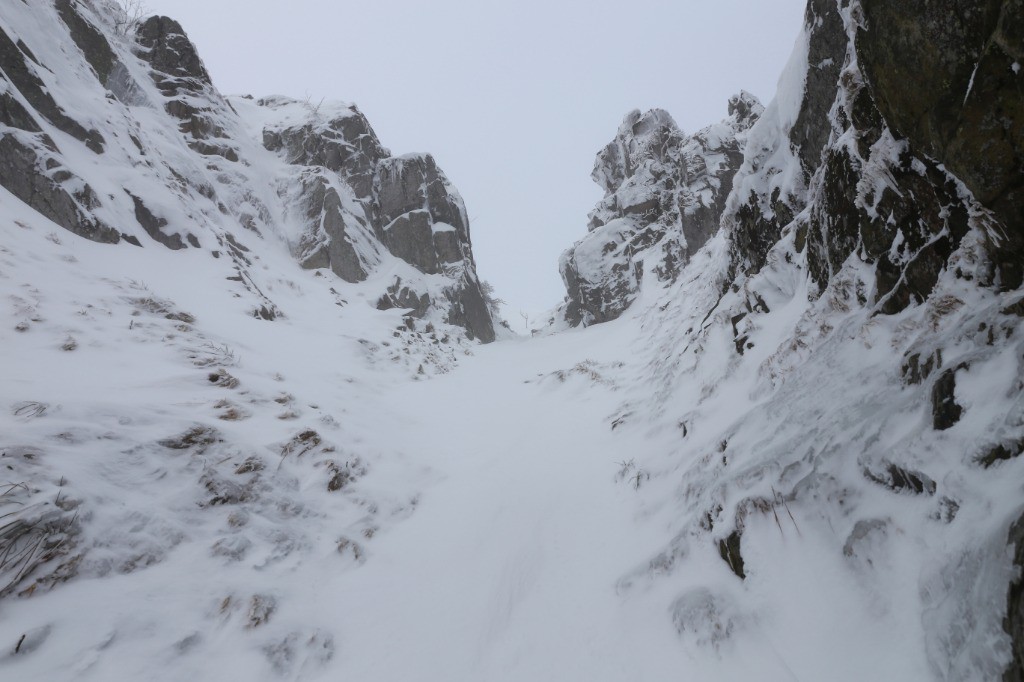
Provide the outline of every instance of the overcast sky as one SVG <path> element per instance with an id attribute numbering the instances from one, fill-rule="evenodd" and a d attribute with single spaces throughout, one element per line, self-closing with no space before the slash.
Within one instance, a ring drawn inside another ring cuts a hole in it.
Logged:
<path id="1" fill-rule="evenodd" d="M 559 302 L 565 293 L 556 267 L 559 254 L 586 233 L 587 214 L 602 194 L 589 177 L 596 152 L 613 137 L 623 116 L 632 109 L 665 108 L 688 133 L 725 117 L 728 97 L 744 88 L 768 103 L 800 29 L 805 0 L 429 0 L 144 0 L 148 10 L 178 19 L 197 47 L 216 84 L 225 94 L 284 95 L 355 102 L 367 116 L 384 145 L 396 154 L 430 151 L 467 202 L 478 272 L 515 311 L 540 312 Z"/>

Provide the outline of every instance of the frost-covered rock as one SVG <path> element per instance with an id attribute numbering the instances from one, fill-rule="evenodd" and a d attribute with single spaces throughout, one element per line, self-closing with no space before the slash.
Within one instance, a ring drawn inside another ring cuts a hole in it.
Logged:
<path id="1" fill-rule="evenodd" d="M 932 155 L 933 151 L 904 136 L 894 122 L 899 118 L 878 108 L 878 86 L 865 76 L 861 65 L 872 62 L 881 43 L 894 44 L 886 38 L 873 43 L 861 5 L 842 8 L 830 0 L 813 0 L 808 5 L 803 41 L 780 85 L 779 95 L 749 136 L 746 157 L 722 223 L 734 247 L 732 258 L 736 272 L 752 274 L 761 269 L 776 242 L 792 231 L 798 253 L 806 250 L 810 278 L 823 291 L 853 254 L 873 273 L 864 277 L 859 296 L 890 314 L 925 300 L 933 290 L 939 274 L 968 231 L 969 224 L 987 220 L 958 177 Z M 900 7 L 896 12 L 912 23 L 931 21 L 917 9 Z M 982 278 L 990 281 L 999 274 L 993 271 Z M 878 21 L 878 26 L 894 26 L 893 21 Z"/>
<path id="2" fill-rule="evenodd" d="M 497 346 L 478 354 L 459 328 L 480 329 L 465 210 L 430 157 L 392 157 L 352 106 L 220 97 L 171 22 L 154 21 L 147 49 L 123 33 L 112 1 L 8 2 L 0 12 L 5 47 L 1 143 L 30 153 L 0 159 L 23 170 L 3 173 L 0 272 L 3 401 L 0 405 L 0 660 L 19 679 L 319 679 L 372 674 L 381 679 L 662 679 L 684 670 L 696 679 L 1017 680 L 1023 673 L 1024 297 L 1012 278 L 1012 210 L 983 192 L 1004 173 L 1013 136 L 992 140 L 993 158 L 974 158 L 963 181 L 939 139 L 898 121 L 909 106 L 949 96 L 925 86 L 905 103 L 883 83 L 902 39 L 923 70 L 954 60 L 949 92 L 967 91 L 959 41 L 981 14 L 947 26 L 958 4 L 814 0 L 777 97 L 751 126 L 757 107 L 742 97 L 729 116 L 737 155 L 680 185 L 681 173 L 733 147 L 682 136 L 663 111 L 637 117 L 601 156 L 597 178 L 608 194 L 593 213 L 594 229 L 570 256 L 597 294 L 586 304 L 620 319 L 588 330 Z M 1015 2 L 1003 2 L 990 42 L 966 55 L 1012 55 Z M 1013 108 L 1012 89 L 986 71 L 986 56 L 974 75 L 988 106 Z M 936 54 L 911 30 L 923 20 L 941 28 Z M 160 44 L 185 50 L 181 71 Z M 107 240 L 88 225 L 117 227 Z"/>
<path id="3" fill-rule="evenodd" d="M 354 105 L 314 105 L 281 97 L 267 97 L 257 102 L 261 110 L 255 114 L 263 121 L 262 137 L 265 148 L 279 154 L 291 166 L 279 177 L 279 193 L 286 198 L 286 211 L 303 225 L 295 253 L 305 268 L 329 268 L 347 282 L 363 282 L 376 270 L 382 269 L 389 253 L 413 268 L 403 277 L 404 289 L 425 301 L 410 307 L 419 318 L 437 311 L 446 322 L 465 328 L 471 337 L 487 342 L 494 340 L 494 324 L 481 292 L 472 255 L 468 218 L 463 200 L 428 153 L 395 157 L 383 147 L 363 114 Z M 392 298 L 384 297 L 385 307 L 391 307 Z"/>
<path id="4" fill-rule="evenodd" d="M 1020 285 L 1024 273 L 1024 100 L 1021 96 L 1021 65 L 1024 60 L 1024 4 L 1018 0 L 986 0 L 964 6 L 951 1 L 933 2 L 913 1 L 896 5 L 880 0 L 865 0 L 860 4 L 863 14 L 856 35 L 859 56 L 876 105 L 890 126 L 922 153 L 939 161 L 969 189 L 977 200 L 996 215 L 1006 231 L 997 245 L 997 265 L 1002 284 L 1009 289 Z"/>
<path id="5" fill-rule="evenodd" d="M 424 303 L 412 312 L 439 325 L 462 327 L 466 336 L 486 342 L 494 339 L 494 326 L 475 272 L 466 213 L 461 198 L 428 154 L 395 158 L 382 146 L 365 118 L 354 106 L 343 104 L 311 105 L 280 97 L 228 100 L 220 94 L 194 46 L 177 21 L 157 15 L 134 24 L 117 3 L 106 0 L 60 0 L 54 3 L 22 3 L 5 9 L 0 36 L 0 185 L 49 219 L 80 236 L 102 242 L 210 251 L 216 257 L 227 254 L 228 278 L 238 282 L 255 316 L 268 320 L 283 314 L 255 273 L 257 256 L 241 234 L 286 245 L 306 268 L 328 268 L 346 283 L 358 283 L 373 305 L 399 280 Z"/>
<path id="6" fill-rule="evenodd" d="M 760 117 L 764 107 L 751 95 L 743 92 L 729 100 L 728 118 L 691 136 L 685 135 L 666 111 L 656 109 L 643 114 L 635 110 L 625 117 L 614 140 L 598 154 L 591 178 L 607 193 L 590 214 L 589 234 L 561 256 L 560 268 L 569 298 L 560 313 L 571 326 L 600 323 L 616 318 L 635 300 L 646 270 L 652 270 L 660 283 L 672 282 L 689 255 L 699 249 L 717 230 L 733 178 L 742 161 L 741 135 Z"/>
<path id="7" fill-rule="evenodd" d="M 809 0 L 803 29 L 774 100 L 738 138 L 736 170 L 709 231 L 655 232 L 661 255 L 691 249 L 681 277 L 657 277 L 665 267 L 638 235 L 667 214 L 664 200 L 665 154 L 678 134 L 667 113 L 630 114 L 616 139 L 600 156 L 595 176 L 609 194 L 592 214 L 591 233 L 563 256 L 562 270 L 570 296 L 564 310 L 570 324 L 611 320 L 636 298 L 632 315 L 647 329 L 648 365 L 635 390 L 646 398 L 626 401 L 610 420 L 616 430 L 642 414 L 664 428 L 674 424 L 684 444 L 630 466 L 683 470 L 676 503 L 689 510 L 665 549 L 623 583 L 683 574 L 701 565 L 698 554 L 721 556 L 723 571 L 749 584 L 752 576 L 776 586 L 787 562 L 765 550 L 779 539 L 803 561 L 818 561 L 787 543 L 823 520 L 832 551 L 879 604 L 903 599 L 886 575 L 906 571 L 915 621 L 920 622 L 929 674 L 940 679 L 1020 679 L 1022 668 L 1019 494 L 976 494 L 992 480 L 983 469 L 1014 461 L 1009 486 L 1019 493 L 1022 371 L 1019 355 L 1020 211 L 1019 192 L 1024 144 L 1020 135 L 1020 2 L 995 0 L 965 9 L 954 3 Z M 671 608 L 678 630 L 694 632 L 691 604 L 708 602 L 682 597 Z M 918 556 L 901 555 L 906 538 L 913 538 Z"/>
<path id="8" fill-rule="evenodd" d="M 762 115 L 758 104 L 747 117 L 731 112 L 732 133 L 693 136 L 689 152 L 678 153 L 682 136 L 666 112 L 630 113 L 615 140 L 599 155 L 593 176 L 608 194 L 591 214 L 590 235 L 563 255 L 560 265 L 569 296 L 562 312 L 571 325 L 613 320 L 636 298 L 648 271 L 657 288 L 671 282 L 681 263 L 722 226 L 731 244 L 731 275 L 753 275 L 762 269 L 774 245 L 792 232 L 798 253 L 805 253 L 812 283 L 823 291 L 853 253 L 869 268 L 858 295 L 889 315 L 928 298 L 942 270 L 972 224 L 986 223 L 990 268 L 979 277 L 1009 289 L 1021 283 L 1021 217 L 1017 197 L 1022 170 L 1017 59 L 1024 48 L 1010 18 L 1021 14 L 1018 4 L 995 0 L 973 9 L 959 22 L 956 10 L 873 3 L 841 5 L 831 0 L 810 0 L 805 17 L 805 30 L 779 85 L 778 95 Z M 672 173 L 689 180 L 687 170 L 716 153 L 724 155 L 726 172 L 708 177 L 703 188 L 679 183 Z M 675 185 L 690 190 L 673 206 Z M 930 74 L 926 80 L 910 76 L 917 72 Z M 682 224 L 675 232 L 658 226 Z"/>
<path id="9" fill-rule="evenodd" d="M 67 135 L 64 144 L 83 147 L 93 154 L 103 154 L 105 140 L 96 129 L 88 129 L 66 112 L 75 108 L 72 101 L 58 102 L 44 79 L 50 75 L 26 43 L 0 25 L 0 68 L 4 74 L 0 81 L 0 123 L 4 128 L 0 137 L 0 185 L 50 219 L 78 235 L 98 241 L 116 243 L 121 238 L 118 232 L 94 216 L 90 210 L 100 202 L 90 185 L 63 165 L 60 150 L 53 136 Z M 67 9 L 61 16 L 72 16 L 85 23 L 82 17 Z"/>

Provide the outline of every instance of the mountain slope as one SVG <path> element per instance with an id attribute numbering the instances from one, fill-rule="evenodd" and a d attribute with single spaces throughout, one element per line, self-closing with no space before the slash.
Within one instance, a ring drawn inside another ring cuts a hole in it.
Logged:
<path id="1" fill-rule="evenodd" d="M 709 554 L 716 553 L 741 582 L 709 590 L 703 575 L 677 603 L 676 624 L 693 641 L 748 640 L 765 626 L 792 635 L 812 612 L 794 592 L 780 603 L 778 596 L 821 575 L 834 576 L 821 600 L 849 591 L 852 603 L 870 602 L 872 629 L 888 623 L 906 646 L 903 664 L 916 659 L 924 668 L 894 676 L 903 679 L 1018 679 L 1021 674 L 1020 527 L 1020 463 L 1024 377 L 1017 247 L 1020 209 L 986 187 L 1011 187 L 1020 176 L 1021 120 L 1012 113 L 1019 99 L 1019 5 L 991 2 L 963 25 L 951 20 L 960 10 L 811 0 L 804 28 L 775 99 L 745 135 L 744 157 L 723 210 L 720 232 L 668 283 L 658 267 L 641 263 L 630 292 L 607 287 L 605 308 L 629 311 L 641 328 L 647 366 L 609 424 L 616 429 L 670 430 L 677 440 L 660 452 L 651 447 L 635 466 L 677 482 L 662 498 L 675 509 L 672 540 L 627 582 L 634 586 L 686 583 Z M 952 84 L 894 78 L 909 63 L 922 72 L 943 74 Z M 919 27 L 942 26 L 942 52 Z M 803 633 L 833 651 L 831 636 Z M 954 107 L 944 92 L 967 93 Z M 999 133 L 985 112 L 1000 112 Z M 569 308 L 578 295 L 567 277 Z M 941 119 L 937 103 L 957 110 Z M 940 137 L 953 128 L 955 143 Z M 914 118 L 926 108 L 932 119 Z"/>
<path id="2" fill-rule="evenodd" d="M 1022 673 L 1024 355 L 1014 176 L 1020 148 L 1015 117 L 984 151 L 969 143 L 979 111 L 1014 107 L 1017 0 L 981 4 L 968 22 L 946 24 L 958 3 L 907 3 L 813 0 L 775 99 L 765 108 L 741 94 L 724 122 L 685 137 L 665 112 L 631 113 L 594 168 L 608 194 L 591 215 L 592 230 L 561 261 L 570 294 L 548 334 L 481 345 L 494 330 L 477 282 L 463 202 L 428 155 L 390 156 L 356 107 L 221 96 L 180 27 L 168 18 L 147 19 L 129 36 L 114 5 L 59 1 L 7 4 L 0 14 L 3 97 L 0 169 L 0 290 L 6 309 L 0 360 L 0 668 L 22 679 L 574 680 L 767 679 L 1016 680 Z M 938 20 L 953 91 L 967 93 L 953 139 L 940 122 L 903 114 L 950 103 L 926 81 L 902 92 L 884 78 L 903 54 L 925 70 L 938 54 L 910 26 Z"/>
<path id="3" fill-rule="evenodd" d="M 54 5 L 16 3 L 5 11 L 0 60 L 4 75 L 3 137 L 5 165 L 0 168 L 0 186 L 71 232 L 99 241 L 176 250 L 196 248 L 227 255 L 240 274 L 254 313 L 268 319 L 283 312 L 262 292 L 250 265 L 234 245 L 246 232 L 292 250 L 306 268 L 328 268 L 347 282 L 366 282 L 383 307 L 413 308 L 415 318 L 462 327 L 471 339 L 494 340 L 494 325 L 477 279 L 464 203 L 428 154 L 392 158 L 355 107 L 339 104 L 318 107 L 281 98 L 267 98 L 255 106 L 243 99 L 229 101 L 218 92 L 194 48 L 176 21 L 155 16 L 129 27 L 116 3 L 62 0 Z"/>

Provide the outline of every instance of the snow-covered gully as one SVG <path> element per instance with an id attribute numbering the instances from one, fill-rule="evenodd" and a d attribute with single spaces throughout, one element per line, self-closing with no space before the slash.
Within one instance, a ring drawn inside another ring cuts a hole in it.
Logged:
<path id="1" fill-rule="evenodd" d="M 651 638 L 637 612 L 617 602 L 615 582 L 632 567 L 632 547 L 656 548 L 657 532 L 644 533 L 634 521 L 636 498 L 628 480 L 615 480 L 621 462 L 633 458 L 629 444 L 609 439 L 606 415 L 615 405 L 607 394 L 596 400 L 593 392 L 611 391 L 580 376 L 561 379 L 557 373 L 588 359 L 579 352 L 589 346 L 579 333 L 565 337 L 503 343 L 478 351 L 450 375 L 402 389 L 390 402 L 406 418 L 397 426 L 403 450 L 430 464 L 438 479 L 425 491 L 416 513 L 373 547 L 375 568 L 338 582 L 339 596 L 360 615 L 349 646 L 356 675 L 385 679 L 625 679 L 641 670 L 671 671 L 670 661 L 654 652 L 671 637 Z"/>
<path id="2" fill-rule="evenodd" d="M 584 235 L 559 261 L 568 294 L 526 338 L 497 323 L 499 306 L 476 271 L 465 204 L 430 154 L 391 155 L 355 105 L 221 96 L 181 26 L 164 16 L 131 23 L 115 0 L 4 1 L 0 12 L 0 679 L 90 682 L 212 680 L 426 682 L 753 680 L 816 682 L 1018 680 L 1024 673 L 1024 269 L 1018 64 L 1006 27 L 1019 26 L 1020 0 L 993 1 L 970 22 L 943 24 L 941 64 L 907 78 L 905 64 L 938 59 L 932 42 L 901 28 L 922 22 L 921 2 L 812 0 L 775 99 L 764 106 L 747 92 L 731 97 L 724 120 L 687 136 L 665 111 L 631 112 L 598 157 L 593 175 L 604 191 Z M 948 103 L 969 126 L 938 120 Z M 962 84 L 928 82 L 960 69 Z M 960 14 L 928 9 L 929 22 Z"/>

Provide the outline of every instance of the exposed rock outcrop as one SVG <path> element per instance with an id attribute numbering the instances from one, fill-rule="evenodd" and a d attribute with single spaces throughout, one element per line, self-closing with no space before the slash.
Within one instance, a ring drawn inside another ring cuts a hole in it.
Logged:
<path id="1" fill-rule="evenodd" d="M 101 154 L 104 150 L 104 138 L 97 130 L 88 130 L 56 102 L 38 72 L 41 68 L 28 46 L 23 43 L 17 44 L 4 30 L 0 30 L 0 66 L 7 82 L 22 95 L 32 109 L 61 131 L 84 143 L 86 147 L 96 154 Z"/>
<path id="2" fill-rule="evenodd" d="M 858 50 L 874 101 L 890 126 L 922 153 L 939 161 L 972 191 L 973 196 L 996 215 L 1006 232 L 995 239 L 1000 282 L 1004 288 L 1017 288 L 1024 277 L 1024 106 L 1021 69 L 1024 62 L 1024 3 L 1020 0 L 985 0 L 978 2 L 912 0 L 895 4 L 881 0 L 862 0 L 863 21 L 857 33 Z"/>
<path id="3" fill-rule="evenodd" d="M 828 143 L 832 130 L 829 114 L 835 99 L 836 85 L 845 62 L 847 42 L 845 25 L 836 3 L 830 0 L 813 0 L 808 2 L 805 14 L 805 25 L 808 29 L 806 82 L 799 112 L 789 136 L 793 147 L 797 151 L 806 183 L 822 164 L 822 152 Z"/>
<path id="4" fill-rule="evenodd" d="M 189 136 L 189 145 L 201 154 L 220 156 L 231 162 L 239 161 L 237 146 L 231 142 L 227 131 L 220 121 L 226 109 L 231 109 L 216 90 L 208 73 L 195 48 L 179 24 L 168 17 L 152 16 L 138 25 L 136 32 L 139 54 L 151 67 L 150 75 L 159 90 L 166 98 L 164 109 L 172 116 L 180 120 L 180 130 Z"/>
<path id="5" fill-rule="evenodd" d="M 57 0 L 55 5 L 62 20 L 69 28 L 71 37 L 76 46 L 80 49 L 101 83 L 106 84 L 118 61 L 107 39 L 99 28 L 94 25 L 81 9 L 78 0 Z"/>
<path id="6" fill-rule="evenodd" d="M 116 243 L 121 235 L 88 212 L 100 203 L 91 187 L 67 169 L 60 161 L 60 150 L 52 137 L 42 126 L 52 127 L 78 140 L 94 153 L 103 153 L 103 137 L 96 130 L 89 130 L 69 116 L 54 99 L 37 73 L 39 65 L 29 47 L 21 40 L 16 41 L 0 28 L 0 124 L 8 128 L 0 136 L 0 184 L 28 205 L 71 232 L 96 241 Z"/>
<path id="7" fill-rule="evenodd" d="M 374 193 L 377 222 L 391 251 L 428 274 L 439 272 L 444 265 L 461 262 L 470 247 L 467 214 L 461 198 L 454 190 L 431 156 L 419 154 L 385 159 L 378 166 L 374 186 Z"/>
<path id="8" fill-rule="evenodd" d="M 136 33 L 142 56 L 153 68 L 157 85 L 167 94 L 175 94 L 184 91 L 196 92 L 212 86 L 212 81 L 196 49 L 178 22 L 165 16 L 151 16 L 139 24 Z"/>
<path id="9" fill-rule="evenodd" d="M 14 134 L 0 135 L 0 185 L 34 209 L 54 222 L 77 235 L 99 242 L 116 243 L 120 240 L 120 233 L 88 214 L 88 208 L 96 206 L 98 201 L 88 184 L 83 184 L 69 172 L 53 157 L 44 153 L 53 143 L 44 133 L 28 137 Z M 76 184 L 81 188 L 76 191 L 69 188 Z"/>
<path id="10" fill-rule="evenodd" d="M 358 198 L 371 197 L 378 162 L 391 155 L 381 144 L 369 122 L 356 106 L 335 107 L 329 104 L 326 110 L 322 105 L 310 108 L 308 120 L 277 126 L 266 126 L 263 131 L 263 144 L 269 151 L 285 151 L 287 163 L 301 166 L 322 167 L 342 177 Z M 279 97 L 268 97 L 260 100 L 259 105 L 271 108 L 292 105 L 295 100 Z"/>
<path id="11" fill-rule="evenodd" d="M 6 10 L 0 34 L 0 185 L 37 211 L 73 233 L 97 241 L 183 249 L 209 248 L 216 258 L 228 255 L 230 281 L 237 282 L 256 317 L 267 320 L 283 315 L 253 276 L 255 256 L 242 238 L 282 237 L 305 268 L 328 268 L 349 284 L 369 283 L 368 301 L 415 301 L 414 314 L 464 327 L 470 339 L 494 340 L 494 326 L 475 272 L 467 216 L 462 200 L 429 154 L 394 157 L 383 147 L 365 117 L 353 105 L 313 105 L 283 98 L 227 100 L 217 89 L 196 48 L 178 22 L 160 15 L 137 21 L 111 0 L 55 0 L 44 10 L 22 2 Z M 55 36 L 65 43 L 56 49 L 49 43 Z M 103 170 L 90 158 L 103 154 Z M 393 286 L 407 296 L 388 296 Z"/>
<path id="12" fill-rule="evenodd" d="M 282 188 L 294 213 L 300 216 L 303 226 L 296 254 L 306 268 L 329 268 L 346 282 L 364 282 L 389 253 L 431 279 L 400 278 L 391 291 L 380 298 L 381 307 L 407 306 L 420 318 L 435 309 L 441 311 L 448 322 L 465 328 L 472 337 L 487 342 L 494 340 L 494 325 L 480 289 L 473 262 L 468 219 L 463 200 L 428 153 L 394 157 L 383 147 L 365 117 L 354 105 L 315 105 L 279 97 L 259 99 L 258 105 L 276 112 L 281 122 L 265 126 L 262 141 L 268 150 L 280 153 L 296 169 Z"/>
<path id="13" fill-rule="evenodd" d="M 725 218 L 734 247 L 733 258 L 737 272 L 754 273 L 762 267 L 769 250 L 785 232 L 795 231 L 797 250 L 807 250 L 808 273 L 821 291 L 852 255 L 872 267 L 875 279 L 864 296 L 884 313 L 894 313 L 926 299 L 951 253 L 957 248 L 977 213 L 974 197 L 996 210 L 998 196 L 1013 196 L 1013 183 L 1020 182 L 1020 116 L 1013 116 L 1013 106 L 1020 106 L 1019 86 L 1003 75 L 983 82 L 976 106 L 961 99 L 954 108 L 948 101 L 956 93 L 973 92 L 969 55 L 981 52 L 979 35 L 993 36 L 992 57 L 1012 76 L 1012 47 L 1004 50 L 1003 26 L 1013 22 L 989 21 L 991 31 L 968 29 L 987 12 L 998 18 L 1000 10 L 970 9 L 967 24 L 958 23 L 959 9 L 953 2 L 943 10 L 868 2 L 850 12 L 847 26 L 833 0 L 811 0 L 806 16 L 807 68 L 797 116 L 790 128 L 786 101 L 775 105 L 776 124 L 789 138 L 789 147 L 764 155 L 765 145 L 749 145 L 739 193 L 733 196 Z M 1002 203 L 1002 227 L 993 226 L 992 255 L 998 279 L 1005 287 L 1019 284 L 1016 238 L 1020 202 L 1011 209 Z M 983 109 L 988 112 L 988 128 L 999 118 L 999 134 L 970 119 Z M 930 41 L 931 24 L 942 24 L 940 47 Z M 787 174 L 791 153 L 799 159 L 802 175 Z M 961 182 L 971 189 L 993 187 L 971 198 Z M 969 173 L 959 170 L 952 158 L 974 169 Z M 964 136 L 963 142 L 938 143 L 958 135 Z M 927 79 L 910 76 L 927 72 Z"/>
<path id="14" fill-rule="evenodd" d="M 626 116 L 614 140 L 598 154 L 592 176 L 607 194 L 590 214 L 589 235 L 563 254 L 559 266 L 569 295 L 562 314 L 572 326 L 600 323 L 617 318 L 636 298 L 646 269 L 652 270 L 660 282 L 672 282 L 690 255 L 701 247 L 717 232 L 725 202 L 732 189 L 732 181 L 743 160 L 740 136 L 756 122 L 764 109 L 754 96 L 744 92 L 730 99 L 727 119 L 690 136 L 684 134 L 665 110 L 634 111 Z"/>
<path id="15" fill-rule="evenodd" d="M 1007 491 L 1019 489 L 1018 459 L 1022 434 L 1018 293 L 1024 274 L 1022 215 L 1024 8 L 1019 0 L 885 2 L 881 0 L 809 0 L 804 27 L 775 99 L 738 139 L 741 157 L 699 268 L 661 280 L 652 253 L 667 254 L 702 243 L 685 231 L 667 236 L 656 253 L 638 235 L 665 213 L 656 182 L 642 181 L 645 164 L 665 178 L 663 150 L 674 148 L 668 114 L 632 114 L 598 163 L 608 196 L 592 215 L 591 234 L 563 256 L 562 271 L 570 298 L 563 311 L 570 325 L 614 320 L 647 287 L 639 313 L 649 346 L 647 382 L 659 385 L 655 399 L 625 402 L 620 413 L 678 414 L 684 437 L 687 424 L 714 421 L 735 397 L 721 387 L 744 381 L 741 393 L 766 410 L 764 426 L 787 443 L 727 418 L 730 443 L 747 443 L 719 456 L 683 446 L 681 499 L 716 503 L 771 489 L 773 500 L 762 510 L 782 536 L 801 531 L 796 506 L 819 513 L 831 503 L 851 530 L 842 554 L 876 577 L 910 521 L 878 521 L 876 496 L 900 497 L 905 510 L 930 504 L 926 524 L 914 535 L 933 552 L 926 564 L 917 564 L 929 672 L 945 679 L 1024 679 L 1020 520 L 1010 531 L 1009 549 L 1002 514 L 1020 515 L 1016 492 L 995 492 L 981 501 L 974 518 L 963 481 L 974 480 L 982 489 L 996 481 L 976 474 L 990 468 L 1004 472 Z M 671 551 L 718 552 L 735 574 L 757 575 L 759 567 L 751 555 L 738 571 L 739 538 L 715 536 L 691 516 L 689 527 L 676 534 Z M 849 381 L 829 385 L 839 368 L 874 373 L 875 385 L 903 410 L 890 416 L 880 395 L 848 401 Z M 790 436 L 778 422 L 797 401 L 800 417 L 821 421 Z M 630 133 L 649 142 L 645 160 L 631 164 Z M 843 407 L 825 417 L 822 403 Z M 820 368 L 815 381 L 807 378 L 811 366 Z"/>
<path id="16" fill-rule="evenodd" d="M 809 214 L 806 239 L 809 275 L 823 289 L 852 254 L 874 268 L 873 296 L 868 296 L 885 313 L 894 313 L 927 299 L 948 259 L 967 232 L 972 203 L 961 192 L 956 179 L 899 135 L 878 109 L 873 94 L 858 66 L 860 51 L 852 39 L 846 39 L 846 63 L 839 82 L 833 124 L 833 140 L 824 151 L 825 171 L 813 184 L 818 194 Z M 859 28 L 850 25 L 851 34 Z"/>

